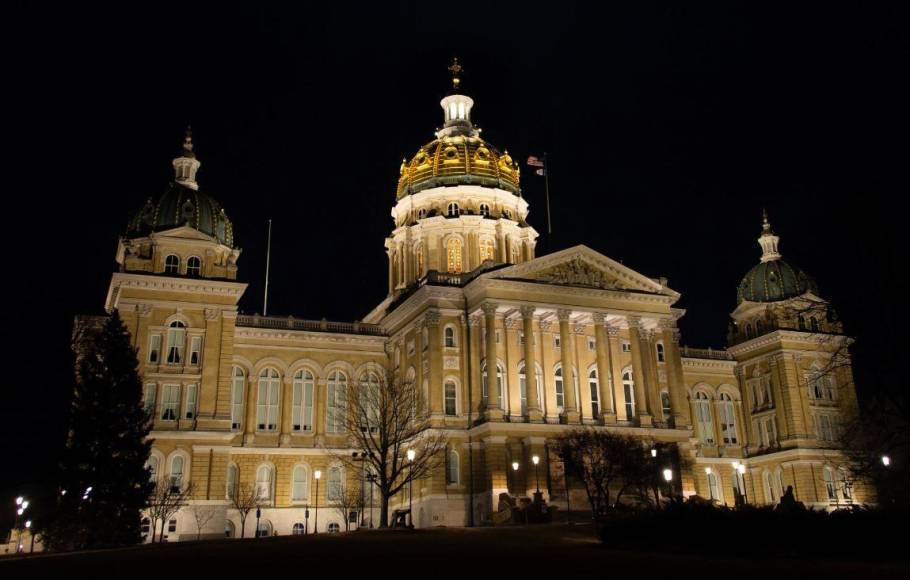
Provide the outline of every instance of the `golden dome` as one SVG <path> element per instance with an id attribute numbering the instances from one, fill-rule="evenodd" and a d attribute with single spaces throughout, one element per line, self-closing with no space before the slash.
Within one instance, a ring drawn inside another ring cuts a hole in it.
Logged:
<path id="1" fill-rule="evenodd" d="M 456 135 L 441 137 L 421 147 L 410 161 L 405 160 L 401 166 L 396 199 L 427 189 L 441 186 L 460 185 L 477 185 L 502 189 L 517 195 L 520 193 L 519 176 L 520 172 L 519 167 L 507 152 L 501 153 L 495 148 L 476 135 Z"/>

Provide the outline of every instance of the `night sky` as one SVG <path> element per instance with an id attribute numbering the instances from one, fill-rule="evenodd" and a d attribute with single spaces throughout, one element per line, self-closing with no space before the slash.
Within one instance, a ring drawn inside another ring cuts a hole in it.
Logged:
<path id="1" fill-rule="evenodd" d="M 520 160 L 548 152 L 554 236 L 547 238 L 542 181 L 523 165 L 523 193 L 532 206 L 529 220 L 542 234 L 538 254 L 583 243 L 650 277 L 665 276 L 682 297 L 684 344 L 723 347 L 739 279 L 758 259 L 761 208 L 767 207 L 785 257 L 812 274 L 857 341 L 853 351 L 860 390 L 874 388 L 878 371 L 905 357 L 902 275 L 905 265 L 908 111 L 908 9 L 894 2 L 797 8 L 793 3 L 656 8 L 634 3 L 625 8 L 557 2 L 549 3 L 365 3 L 327 8 L 298 3 L 298 12 L 151 3 L 145 9 L 21 6 L 5 19 L 4 95 L 6 275 L 3 287 L 8 339 L 2 418 L 4 461 L 0 476 L 0 501 L 31 484 L 52 480 L 72 386 L 67 345 L 75 313 L 100 313 L 114 265 L 117 238 L 147 197 L 164 193 L 187 123 L 194 128 L 200 187 L 221 201 L 235 226 L 241 280 L 251 284 L 240 308 L 261 313 L 267 219 L 274 219 L 270 314 L 351 321 L 364 316 L 387 292 L 385 246 L 401 159 L 432 139 L 443 118 L 438 102 L 449 86 L 447 67 L 455 54 L 465 67 L 463 92 L 475 98 L 473 116 L 487 140 Z"/>

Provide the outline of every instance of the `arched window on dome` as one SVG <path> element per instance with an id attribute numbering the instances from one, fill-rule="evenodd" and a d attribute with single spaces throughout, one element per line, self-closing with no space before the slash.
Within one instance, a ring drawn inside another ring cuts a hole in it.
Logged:
<path id="1" fill-rule="evenodd" d="M 459 205 L 454 202 L 450 202 L 447 207 L 447 217 L 457 217 L 459 214 Z"/>
<path id="2" fill-rule="evenodd" d="M 202 263 L 200 258 L 196 256 L 193 256 L 188 259 L 187 264 L 187 275 L 191 277 L 197 277 L 201 275 Z"/>
<path id="3" fill-rule="evenodd" d="M 462 248 L 462 243 L 460 239 L 453 237 L 448 240 L 446 245 L 447 259 L 447 271 L 451 273 L 463 273 Z"/>
<path id="4" fill-rule="evenodd" d="M 482 203 L 479 207 L 480 215 L 484 216 L 485 217 L 489 217 L 490 213 L 490 208 L 488 204 L 484 203 Z"/>
<path id="5" fill-rule="evenodd" d="M 480 258 L 481 262 L 488 260 L 495 260 L 495 246 L 493 240 L 489 238 L 485 238 L 480 241 Z"/>
<path id="6" fill-rule="evenodd" d="M 169 254 L 165 259 L 165 273 L 170 274 L 179 274 L 180 262 L 179 256 L 173 254 Z"/>

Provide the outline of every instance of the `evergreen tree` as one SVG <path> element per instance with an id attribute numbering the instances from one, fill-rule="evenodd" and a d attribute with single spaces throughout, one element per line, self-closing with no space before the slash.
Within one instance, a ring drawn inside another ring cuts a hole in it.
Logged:
<path id="1" fill-rule="evenodd" d="M 95 329 L 77 326 L 74 348 L 76 355 L 75 391 L 70 414 L 70 428 L 61 466 L 61 493 L 56 515 L 43 532 L 49 548 L 60 550 L 136 544 L 141 540 L 140 527 L 141 510 L 146 506 L 153 487 L 146 464 L 152 442 L 146 438 L 152 425 L 142 406 L 142 383 L 138 374 L 138 362 L 135 349 L 131 346 L 129 334 L 116 311 Z"/>

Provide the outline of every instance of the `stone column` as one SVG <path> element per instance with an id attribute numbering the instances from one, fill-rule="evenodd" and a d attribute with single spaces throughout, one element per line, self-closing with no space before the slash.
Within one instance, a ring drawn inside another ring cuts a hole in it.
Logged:
<path id="1" fill-rule="evenodd" d="M 587 342 L 586 327 L 584 324 L 575 324 L 573 328 L 573 342 L 572 342 L 574 366 L 577 370 L 573 383 L 577 381 L 577 388 L 576 395 L 579 413 L 582 423 L 591 424 L 597 420 L 592 414 L 592 399 L 586 371 L 588 365 L 584 364 L 582 358 L 587 349 L 586 340 Z"/>
<path id="2" fill-rule="evenodd" d="M 666 321 L 663 331 L 667 372 L 673 424 L 676 428 L 686 428 L 691 426 L 691 418 L 688 411 L 688 407 L 685 403 L 683 372 L 679 348 L 680 334 L 679 330 L 671 321 Z"/>
<path id="3" fill-rule="evenodd" d="M 510 387 L 506 393 L 507 401 L 501 401 L 504 410 L 511 416 L 511 420 L 518 422 L 522 420 L 520 391 L 518 377 L 518 362 L 522 356 L 518 343 L 518 320 L 514 318 L 504 318 L 502 331 L 503 341 L 505 379 L 505 384 Z"/>
<path id="4" fill-rule="evenodd" d="M 642 360 L 642 346 L 643 338 L 641 334 L 640 317 L 628 317 L 628 319 L 632 359 L 635 405 L 635 409 L 638 422 L 642 426 L 650 426 L 652 423 L 652 418 L 649 412 L 645 387 L 646 376 Z"/>
<path id="5" fill-rule="evenodd" d="M 624 408 L 624 392 L 622 380 L 622 372 L 623 368 L 622 364 L 621 351 L 620 328 L 615 326 L 605 326 L 606 333 L 608 337 L 608 344 L 607 349 L 610 354 L 611 374 L 613 399 L 615 402 L 614 411 L 618 418 L 620 405 L 619 401 L 623 401 L 622 405 Z M 635 420 L 634 417 L 625 417 L 627 421 Z"/>
<path id="6" fill-rule="evenodd" d="M 489 485 L 491 493 L 492 509 L 495 512 L 498 508 L 499 493 L 508 493 L 508 484 L 509 478 L 507 469 L 511 469 L 511 466 L 507 466 L 507 459 L 506 446 L 507 438 L 504 436 L 490 436 L 483 439 L 484 447 L 484 459 L 486 471 L 489 478 Z"/>
<path id="7" fill-rule="evenodd" d="M 291 425 L 291 421 L 293 381 L 293 375 L 289 373 L 284 376 L 281 386 L 279 429 L 279 445 L 283 447 L 290 446 L 291 439 L 290 434 L 292 432 Z"/>
<path id="8" fill-rule="evenodd" d="M 541 359 L 543 390 L 543 395 L 545 403 L 545 422 L 554 424 L 559 422 L 558 409 L 556 405 L 555 387 L 553 373 L 555 362 L 552 358 L 552 335 L 550 332 L 552 322 L 548 320 L 540 320 L 538 324 L 539 328 L 539 335 L 541 339 L 538 344 Z"/>
<path id="9" fill-rule="evenodd" d="M 440 316 L 438 310 L 428 309 L 426 315 L 426 323 L 428 327 L 428 334 L 429 380 L 429 408 L 431 416 L 442 414 L 442 364 L 443 354 L 441 345 L 439 324 Z"/>
<path id="10" fill-rule="evenodd" d="M 493 421 L 501 421 L 504 414 L 499 396 L 497 378 L 497 351 L 495 327 L 497 304 L 491 303 L 485 303 L 481 306 L 485 316 L 486 334 L 486 356 L 487 382 L 487 419 Z"/>
<path id="11" fill-rule="evenodd" d="M 521 306 L 521 312 L 523 320 L 524 350 L 525 371 L 527 390 L 527 405 L 528 417 L 530 422 L 538 423 L 542 422 L 542 414 L 537 390 L 536 377 L 535 347 L 534 334 L 534 320 L 535 306 Z"/>
<path id="12" fill-rule="evenodd" d="M 612 373 L 610 361 L 610 345 L 606 328 L 606 319 L 604 313 L 594 313 L 596 357 L 601 416 L 605 424 L 615 424 L 616 416 L 613 392 L 610 379 Z"/>
<path id="13" fill-rule="evenodd" d="M 479 417 L 479 412 L 481 408 L 482 398 L 482 394 L 481 383 L 482 379 L 481 366 L 481 325 L 482 317 L 473 315 L 469 318 L 470 332 L 470 352 L 469 354 L 471 363 L 469 381 L 470 381 L 471 407 L 472 421 L 476 421 Z"/>
<path id="14" fill-rule="evenodd" d="M 663 422 L 662 404 L 660 398 L 659 376 L 658 372 L 656 354 L 656 341 L 655 332 L 651 330 L 642 330 L 642 336 L 644 341 L 642 352 L 643 366 L 645 367 L 647 376 L 646 388 L 649 409 L 652 416 L 652 421 L 656 417 L 658 421 Z"/>
<path id="15" fill-rule="evenodd" d="M 572 358 L 571 354 L 572 338 L 570 323 L 571 310 L 565 309 L 559 309 L 557 313 L 560 329 L 561 357 L 563 376 L 565 407 L 564 413 L 567 423 L 572 424 L 578 424 L 580 416 L 578 410 L 575 394 L 574 382 L 572 376 Z"/>
<path id="16" fill-rule="evenodd" d="M 248 378 L 248 382 L 246 394 L 246 419 L 244 423 L 244 444 L 251 442 L 256 432 L 257 405 L 258 387 L 258 378 L 254 369 Z"/>

